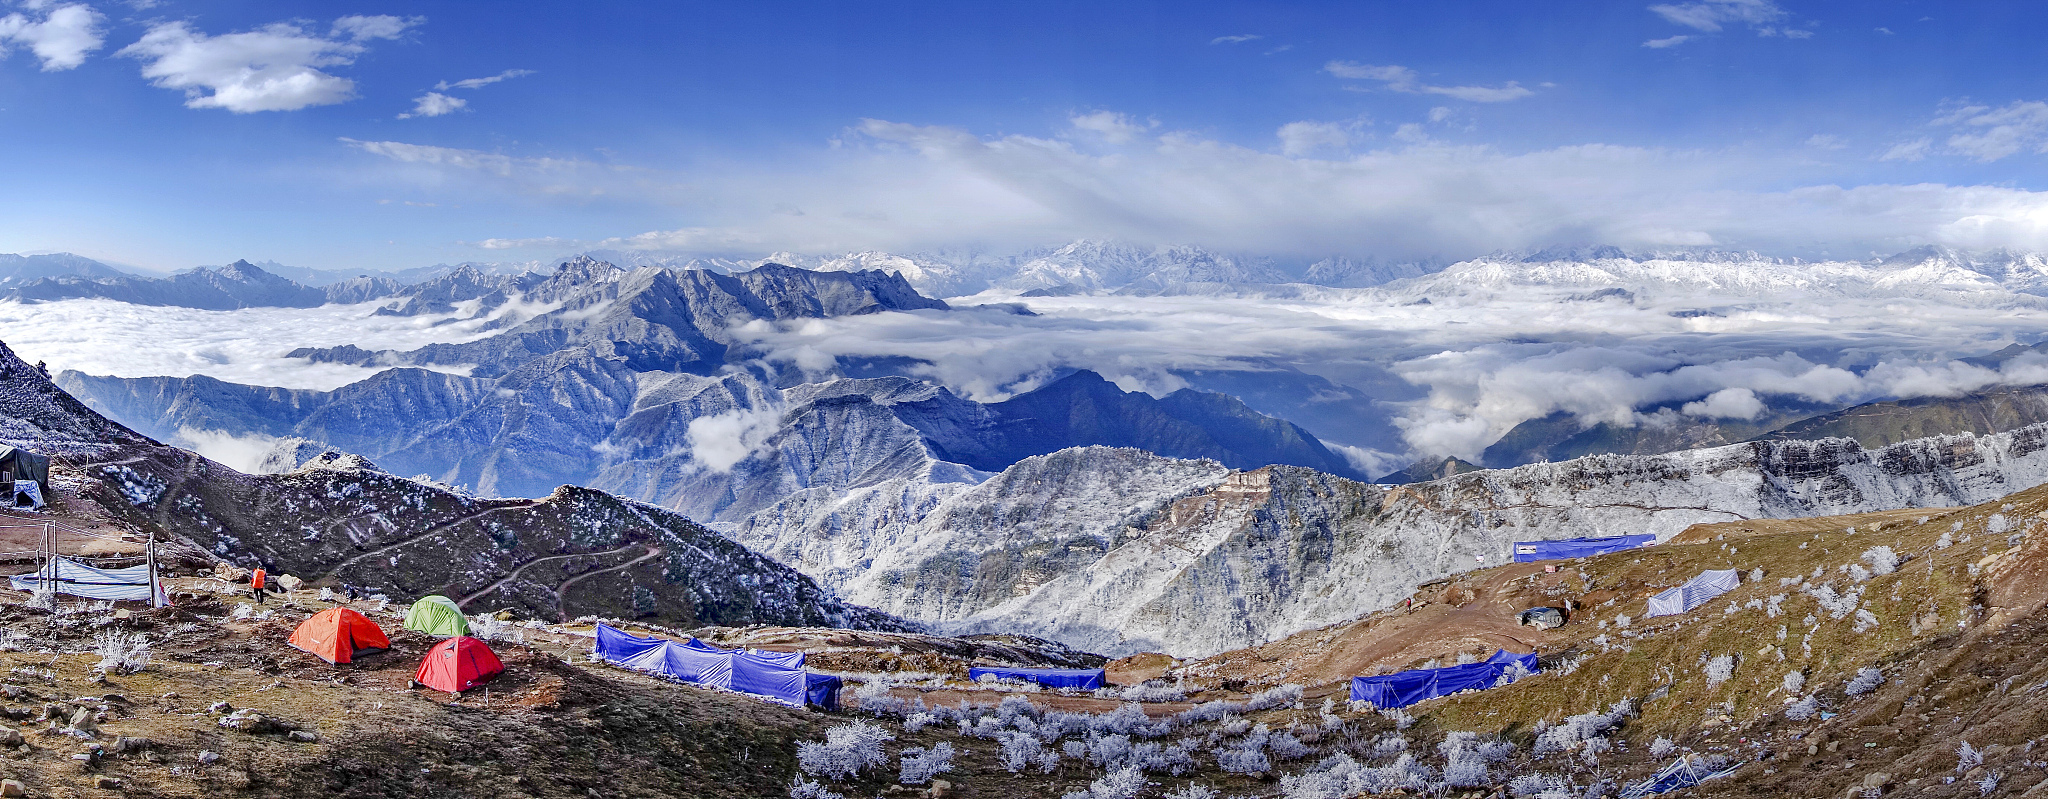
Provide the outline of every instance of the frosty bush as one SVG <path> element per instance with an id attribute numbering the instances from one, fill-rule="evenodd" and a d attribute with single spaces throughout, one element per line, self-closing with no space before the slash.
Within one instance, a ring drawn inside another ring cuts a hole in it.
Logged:
<path id="1" fill-rule="evenodd" d="M 1264 751 L 1240 749 L 1217 749 L 1214 753 L 1220 767 L 1224 772 L 1240 774 L 1256 774 L 1271 771 L 1270 761 Z"/>
<path id="2" fill-rule="evenodd" d="M 1179 702 L 1187 700 L 1186 691 L 1183 685 L 1178 683 L 1173 685 L 1152 685 L 1148 684 L 1128 687 L 1120 691 L 1119 698 L 1129 701 L 1149 703 Z"/>
<path id="3" fill-rule="evenodd" d="M 472 635 L 482 640 L 504 640 L 516 643 L 523 643 L 524 635 L 515 624 L 498 619 L 494 614 L 480 614 L 470 618 L 470 630 Z"/>
<path id="4" fill-rule="evenodd" d="M 1373 751 L 1375 755 L 1384 756 L 1390 756 L 1406 751 L 1409 745 L 1406 737 L 1396 733 L 1386 733 L 1375 741 Z"/>
<path id="5" fill-rule="evenodd" d="M 1205 785 L 1190 783 L 1179 790 L 1167 793 L 1163 799 L 1221 799 L 1221 794 L 1214 789 Z"/>
<path id="6" fill-rule="evenodd" d="M 1858 609 L 1854 615 L 1855 620 L 1852 630 L 1857 633 L 1864 633 L 1881 626 L 1878 619 L 1869 609 Z"/>
<path id="7" fill-rule="evenodd" d="M 954 751 L 950 743 L 940 742 L 928 749 L 912 748 L 905 750 L 901 753 L 899 783 L 905 785 L 920 785 L 929 782 L 934 775 L 952 771 Z"/>
<path id="8" fill-rule="evenodd" d="M 1019 773 L 1038 762 L 1043 754 L 1043 747 L 1037 737 L 1021 732 L 1014 731 L 1004 734 L 1001 739 L 1002 755 L 1002 763 L 1005 769 L 1013 773 Z"/>
<path id="9" fill-rule="evenodd" d="M 1252 724 L 1249 720 L 1233 715 L 1226 715 L 1217 721 L 1217 731 L 1226 736 L 1233 737 L 1245 734 L 1251 729 Z"/>
<path id="10" fill-rule="evenodd" d="M 1960 742 L 1956 750 L 1958 758 L 1957 773 L 1966 772 L 1982 764 L 1984 755 L 1965 740 Z"/>
<path id="11" fill-rule="evenodd" d="M 805 773 L 837 780 L 856 774 L 867 768 L 881 765 L 887 761 L 882 748 L 883 743 L 894 740 L 894 736 L 882 728 L 860 719 L 847 724 L 835 726 L 827 730 L 827 739 L 825 743 L 806 741 L 799 744 L 798 754 L 799 766 Z"/>
<path id="12" fill-rule="evenodd" d="M 1135 767 L 1128 767 L 1112 771 L 1100 779 L 1095 780 L 1087 791 L 1068 792 L 1061 799 L 1133 799 L 1146 787 L 1147 783 L 1143 773 Z"/>
<path id="13" fill-rule="evenodd" d="M 1295 760 L 1305 757 L 1311 753 L 1310 747 L 1303 743 L 1290 733 L 1282 732 L 1272 736 L 1268 742 L 1267 747 L 1273 756 L 1281 760 Z"/>
<path id="14" fill-rule="evenodd" d="M 1998 514 L 1994 514 L 1986 518 L 1985 523 L 1985 530 L 1990 533 L 1995 534 L 2005 533 L 2010 527 L 2010 521 L 2003 513 Z"/>
<path id="15" fill-rule="evenodd" d="M 1765 578 L 1765 571 L 1760 567 L 1752 569 L 1748 577 L 1749 582 L 1759 582 Z"/>
<path id="16" fill-rule="evenodd" d="M 1843 567 L 1843 570 L 1850 576 L 1852 580 L 1859 583 L 1871 579 L 1872 573 L 1860 564 L 1850 564 Z"/>
<path id="17" fill-rule="evenodd" d="M 1798 695 L 1803 689 L 1806 679 L 1802 672 L 1796 670 L 1786 674 L 1782 681 L 1782 688 L 1787 695 Z"/>
<path id="18" fill-rule="evenodd" d="M 1792 721 L 1806 721 L 1813 717 L 1818 709 L 1816 696 L 1808 696 L 1786 707 L 1785 716 Z"/>
<path id="19" fill-rule="evenodd" d="M 139 672 L 148 666 L 151 658 L 151 649 L 148 639 L 139 633 L 111 630 L 100 632 L 95 638 L 93 653 L 101 657 L 95 668 L 107 674 L 118 674 Z"/>
<path id="20" fill-rule="evenodd" d="M 1632 621 L 1631 617 L 1626 614 L 1618 614 L 1614 621 L 1616 627 L 1625 628 L 1629 627 Z"/>
<path id="21" fill-rule="evenodd" d="M 1878 576 L 1893 574 L 1901 561 L 1900 557 L 1890 546 L 1877 546 L 1864 551 L 1861 556 L 1862 560 L 1870 564 L 1871 571 Z"/>
<path id="22" fill-rule="evenodd" d="M 2003 777 L 1995 772 L 1989 772 L 1976 783 L 1980 796 L 1987 796 L 1994 792 Z"/>
<path id="23" fill-rule="evenodd" d="M 1865 667 L 1860 669 L 1856 677 L 1850 680 L 1845 687 L 1845 692 L 1851 696 L 1860 696 L 1872 692 L 1884 682 L 1881 671 L 1873 667 Z"/>
<path id="24" fill-rule="evenodd" d="M 806 781 L 800 777 L 794 778 L 788 793 L 790 799 L 845 799 L 844 795 L 828 790 L 816 781 Z"/>
<path id="25" fill-rule="evenodd" d="M 1294 704 L 1300 701 L 1303 691 L 1302 685 L 1294 684 L 1286 684 L 1265 691 L 1248 698 L 1243 704 L 1248 711 L 1260 711 Z"/>
<path id="26" fill-rule="evenodd" d="M 1438 747 L 1446 759 L 1443 775 L 1444 782 L 1451 787 L 1480 787 L 1492 784 L 1486 758 L 1478 749 L 1476 732 L 1448 732 L 1445 739 Z"/>
<path id="27" fill-rule="evenodd" d="M 1649 749 L 1650 754 L 1654 757 L 1661 758 L 1666 756 L 1676 749 L 1675 743 L 1668 738 L 1660 736 L 1654 740 Z"/>
<path id="28" fill-rule="evenodd" d="M 1953 532 L 1944 532 L 1934 545 L 1938 549 L 1945 549 L 1954 545 Z"/>
<path id="29" fill-rule="evenodd" d="M 1415 717 L 1398 708 L 1386 708 L 1379 711 L 1380 715 L 1394 722 L 1397 730 L 1405 730 L 1415 722 Z"/>
<path id="30" fill-rule="evenodd" d="M 1731 678 L 1735 665 L 1735 659 L 1730 655 L 1723 654 L 1713 657 L 1706 662 L 1704 672 L 1710 687 L 1717 686 Z"/>
<path id="31" fill-rule="evenodd" d="M 939 716 L 931 712 L 917 712 L 906 717 L 904 724 L 906 732 L 916 734 L 925 727 L 940 722 Z"/>
<path id="32" fill-rule="evenodd" d="M 1114 711 L 1096 716 L 1090 722 L 1090 727 L 1096 730 L 1123 735 L 1129 735 L 1138 728 L 1149 723 L 1149 718 L 1138 703 L 1128 702 L 1121 705 Z"/>
<path id="33" fill-rule="evenodd" d="M 1526 773 L 1517 776 L 1508 782 L 1509 793 L 1517 797 L 1533 797 L 1562 790 L 1568 790 L 1569 786 L 1558 776 L 1538 773 Z"/>
<path id="34" fill-rule="evenodd" d="M 331 587 L 322 587 L 317 598 L 322 602 L 336 602 L 337 598 Z"/>
<path id="35" fill-rule="evenodd" d="M 242 603 L 237 605 L 230 615 L 233 620 L 246 620 L 254 615 L 255 610 L 252 605 L 246 603 Z"/>
<path id="36" fill-rule="evenodd" d="M 1606 713 L 1588 713 L 1568 717 L 1554 726 L 1538 725 L 1538 736 L 1533 749 L 1537 755 L 1567 750 L 1587 739 L 1602 735 L 1608 730 L 1620 725 L 1625 718 L 1634 713 L 1634 704 L 1627 699 L 1613 704 Z"/>

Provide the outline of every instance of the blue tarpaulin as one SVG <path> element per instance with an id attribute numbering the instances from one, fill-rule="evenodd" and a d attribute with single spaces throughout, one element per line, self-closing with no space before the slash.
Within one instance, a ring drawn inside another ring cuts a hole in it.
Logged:
<path id="1" fill-rule="evenodd" d="M 1493 688 L 1517 664 L 1525 674 L 1538 671 L 1536 654 L 1517 655 L 1500 650 L 1485 661 L 1440 668 L 1412 670 L 1377 676 L 1353 678 L 1351 688 L 1350 700 L 1367 702 L 1380 709 L 1398 708 L 1465 690 Z"/>
<path id="2" fill-rule="evenodd" d="M 1519 541 L 1514 543 L 1514 561 L 1522 563 L 1545 560 L 1587 557 L 1650 545 L 1655 542 L 1655 536 L 1650 534 L 1602 537 L 1587 537 L 1555 540 Z"/>
<path id="3" fill-rule="evenodd" d="M 809 704 L 816 705 L 827 711 L 835 711 L 839 709 L 838 694 L 843 684 L 842 679 L 837 676 L 812 673 L 807 675 L 806 700 Z"/>
<path id="4" fill-rule="evenodd" d="M 1683 584 L 1655 595 L 1648 602 L 1644 618 L 1682 614 L 1697 608 L 1717 597 L 1739 587 L 1740 578 L 1738 569 L 1708 570 Z"/>
<path id="5" fill-rule="evenodd" d="M 1001 679 L 1031 681 L 1050 688 L 1067 688 L 1092 691 L 1104 687 L 1104 669 L 1070 669 L 975 667 L 970 669 L 970 680 L 979 680 L 986 675 Z"/>
<path id="6" fill-rule="evenodd" d="M 750 694 L 801 706 L 813 692 L 814 677 L 804 670 L 804 654 L 718 648 L 695 639 L 681 641 L 635 636 L 599 623 L 594 650 L 599 657 L 613 664 L 690 683 Z M 836 680 L 833 676 L 834 690 L 829 693 L 836 707 Z"/>

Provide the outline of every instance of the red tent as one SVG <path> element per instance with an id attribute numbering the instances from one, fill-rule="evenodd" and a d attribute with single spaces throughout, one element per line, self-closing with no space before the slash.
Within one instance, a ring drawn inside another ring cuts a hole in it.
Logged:
<path id="1" fill-rule="evenodd" d="M 338 607 L 315 614 L 297 627 L 290 637 L 290 644 L 334 664 L 349 664 L 355 656 L 380 652 L 390 647 L 389 639 L 377 624 L 354 610 Z"/>
<path id="2" fill-rule="evenodd" d="M 451 693 L 459 693 L 487 682 L 504 671 L 501 661 L 482 640 L 465 636 L 459 636 L 442 641 L 430 650 L 420 664 L 413 679 L 417 683 L 433 689 Z"/>

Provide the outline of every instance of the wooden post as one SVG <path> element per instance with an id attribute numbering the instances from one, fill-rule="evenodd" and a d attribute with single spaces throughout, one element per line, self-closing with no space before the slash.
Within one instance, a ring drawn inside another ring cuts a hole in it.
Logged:
<path id="1" fill-rule="evenodd" d="M 148 567 L 148 579 L 149 603 L 152 608 L 162 607 L 158 600 L 159 596 L 157 568 L 155 555 L 154 538 L 154 533 L 151 529 L 147 543 L 146 556 Z"/>

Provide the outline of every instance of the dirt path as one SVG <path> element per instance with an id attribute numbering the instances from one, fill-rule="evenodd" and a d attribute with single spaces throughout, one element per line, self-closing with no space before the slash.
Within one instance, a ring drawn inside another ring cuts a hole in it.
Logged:
<path id="1" fill-rule="evenodd" d="M 557 618 L 570 619 L 563 607 L 569 589 L 576 583 L 596 575 L 628 569 L 652 559 L 660 557 L 664 554 L 662 548 L 649 546 L 646 554 L 629 562 L 613 567 L 593 571 L 571 577 L 555 588 Z"/>
<path id="2" fill-rule="evenodd" d="M 319 579 L 324 579 L 337 576 L 341 570 L 361 561 L 409 545 L 458 525 L 471 521 L 494 512 L 522 508 L 531 506 L 535 501 L 526 502 L 491 507 L 462 516 L 427 528 L 419 533 L 375 550 L 360 554 L 335 565 Z"/>
<path id="3" fill-rule="evenodd" d="M 515 579 L 528 568 L 542 563 L 578 557 L 599 557 L 623 553 L 643 545 L 637 544 L 630 544 L 611 550 L 599 552 L 577 553 L 540 557 L 519 565 L 504 577 L 484 588 L 456 600 L 457 605 L 461 606 L 498 590 L 507 583 Z"/>

